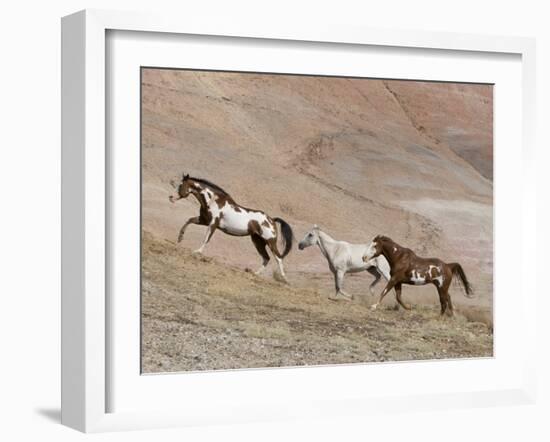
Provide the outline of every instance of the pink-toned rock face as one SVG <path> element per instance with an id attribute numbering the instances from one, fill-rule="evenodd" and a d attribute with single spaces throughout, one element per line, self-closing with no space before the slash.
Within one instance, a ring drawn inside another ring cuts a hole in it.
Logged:
<path id="1" fill-rule="evenodd" d="M 167 197 L 173 190 L 169 182 L 184 172 L 211 180 L 223 188 L 240 204 L 283 218 L 292 225 L 296 237 L 301 238 L 311 225 L 317 224 L 336 238 L 366 244 L 377 234 L 385 234 L 419 254 L 461 262 L 478 295 L 474 301 L 466 300 L 454 289 L 454 302 L 475 303 L 490 307 L 492 300 L 493 195 L 492 172 L 492 86 L 404 81 L 392 81 L 276 75 L 222 73 L 145 69 L 142 78 L 143 229 L 156 237 L 175 241 L 181 226 L 188 218 L 198 214 L 198 204 L 191 198 L 170 204 Z M 261 261 L 250 239 L 233 237 L 216 232 L 204 252 L 236 266 L 256 267 Z M 285 261 L 289 277 L 301 284 L 308 285 L 307 275 L 329 271 L 318 250 L 311 246 L 301 252 L 293 251 Z M 191 225 L 187 230 L 181 246 L 196 249 L 204 238 L 204 227 Z M 433 288 L 415 288 L 415 301 L 439 302 Z M 349 278 L 349 291 L 366 291 L 364 278 Z"/>

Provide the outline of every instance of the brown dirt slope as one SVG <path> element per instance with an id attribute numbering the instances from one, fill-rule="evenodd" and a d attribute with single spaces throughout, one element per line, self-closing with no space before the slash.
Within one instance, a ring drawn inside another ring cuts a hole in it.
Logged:
<path id="1" fill-rule="evenodd" d="M 462 263 L 478 297 L 462 304 L 481 307 L 491 314 L 493 253 L 492 166 L 492 86 L 398 81 L 144 69 L 142 79 L 142 110 L 143 228 L 158 238 L 174 240 L 181 225 L 199 210 L 193 198 L 172 205 L 168 203 L 169 181 L 185 172 L 210 179 L 227 190 L 238 203 L 287 219 L 299 240 L 314 222 L 337 238 L 355 242 L 367 242 L 376 234 L 383 233 L 420 254 Z M 249 239 L 235 238 L 217 232 L 205 252 L 227 264 L 256 267 L 259 259 Z M 328 270 L 318 251 L 308 249 L 304 252 L 293 251 L 287 260 L 290 279 L 294 272 L 324 273 Z M 185 246 L 195 249 L 204 237 L 204 228 L 191 226 L 184 241 Z M 418 302 L 437 302 L 430 290 L 412 287 Z"/>
<path id="2" fill-rule="evenodd" d="M 372 312 L 368 307 L 368 302 L 331 301 L 317 291 L 308 287 L 290 286 L 262 278 L 204 256 L 199 257 L 167 241 L 154 240 L 150 235 L 144 235 L 143 290 L 143 351 L 142 368 L 144 372 L 227 369 L 247 367 L 269 367 L 465 357 L 492 356 L 492 333 L 485 324 L 469 321 L 461 315 L 453 319 L 439 317 L 437 307 L 416 306 L 412 312 L 397 311 L 389 307 Z"/>

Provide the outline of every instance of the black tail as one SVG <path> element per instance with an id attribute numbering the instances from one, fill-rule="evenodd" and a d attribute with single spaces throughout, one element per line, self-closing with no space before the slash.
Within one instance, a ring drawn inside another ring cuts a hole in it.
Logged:
<path id="1" fill-rule="evenodd" d="M 465 274 L 463 269 L 460 264 L 456 263 L 450 263 L 448 264 L 451 268 L 452 272 L 454 276 L 458 276 L 459 279 L 462 284 L 463 287 L 466 294 L 466 297 L 471 298 L 474 296 L 472 295 L 473 291 L 472 288 Z"/>
<path id="2" fill-rule="evenodd" d="M 292 229 L 287 222 L 280 218 L 274 218 L 274 221 L 279 223 L 282 235 L 282 242 L 284 247 L 284 251 L 282 253 L 280 257 L 283 258 L 288 255 L 292 247 L 293 241 L 293 237 L 294 237 Z"/>

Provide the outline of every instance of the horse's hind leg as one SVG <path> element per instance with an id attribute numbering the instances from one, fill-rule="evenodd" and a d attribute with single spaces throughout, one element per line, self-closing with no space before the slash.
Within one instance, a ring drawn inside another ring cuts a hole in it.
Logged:
<path id="1" fill-rule="evenodd" d="M 452 303 L 451 298 L 448 292 L 449 291 L 446 291 L 447 305 L 449 309 L 449 313 L 452 318 L 454 315 L 454 309 Z"/>
<path id="2" fill-rule="evenodd" d="M 438 292 L 440 300 L 441 307 L 441 311 L 440 313 L 442 317 L 445 314 L 449 297 L 447 292 L 441 287 L 437 287 Z"/>
<path id="3" fill-rule="evenodd" d="M 375 277 L 375 280 L 370 284 L 369 289 L 370 293 L 374 296 L 374 288 L 376 284 L 380 281 L 382 275 L 381 274 L 374 266 L 366 269 L 369 273 Z"/>
<path id="4" fill-rule="evenodd" d="M 288 283 L 284 269 L 283 264 L 283 260 L 280 256 L 277 249 L 276 242 L 276 238 L 272 238 L 268 240 L 266 240 L 266 242 L 272 253 L 277 263 L 280 275 L 283 280 L 283 281 Z"/>
<path id="5" fill-rule="evenodd" d="M 449 314 L 451 317 L 454 316 L 454 309 L 452 303 L 451 298 L 448 291 L 450 286 L 451 280 L 449 279 L 444 282 L 443 287 L 439 288 L 438 289 L 438 293 L 440 290 L 440 298 L 442 293 L 445 300 L 446 305 L 449 311 Z M 444 313 L 443 311 L 442 314 Z"/>
<path id="6" fill-rule="evenodd" d="M 261 274 L 265 269 L 270 260 L 269 254 L 267 253 L 266 246 L 267 245 L 264 239 L 257 235 L 253 234 L 251 236 L 252 241 L 255 245 L 256 249 L 263 259 L 262 266 L 254 273 L 257 275 Z"/>

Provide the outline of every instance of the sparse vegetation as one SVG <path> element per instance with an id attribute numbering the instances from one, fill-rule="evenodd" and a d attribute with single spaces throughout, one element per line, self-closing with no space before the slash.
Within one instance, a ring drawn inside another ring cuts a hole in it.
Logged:
<path id="1" fill-rule="evenodd" d="M 472 322 L 459 313 L 455 318 L 439 317 L 437 305 L 415 305 L 413 311 L 396 310 L 391 302 L 376 311 L 371 311 L 363 298 L 353 302 L 328 300 L 325 294 L 313 289 L 279 283 L 267 276 L 259 277 L 208 257 L 191 255 L 190 251 L 165 240 L 159 240 L 145 232 L 143 238 L 142 325 L 143 329 L 142 368 L 144 372 L 161 372 L 327 364 L 492 356 L 492 329 L 482 322 Z M 302 279 L 315 275 L 293 275 Z"/>

